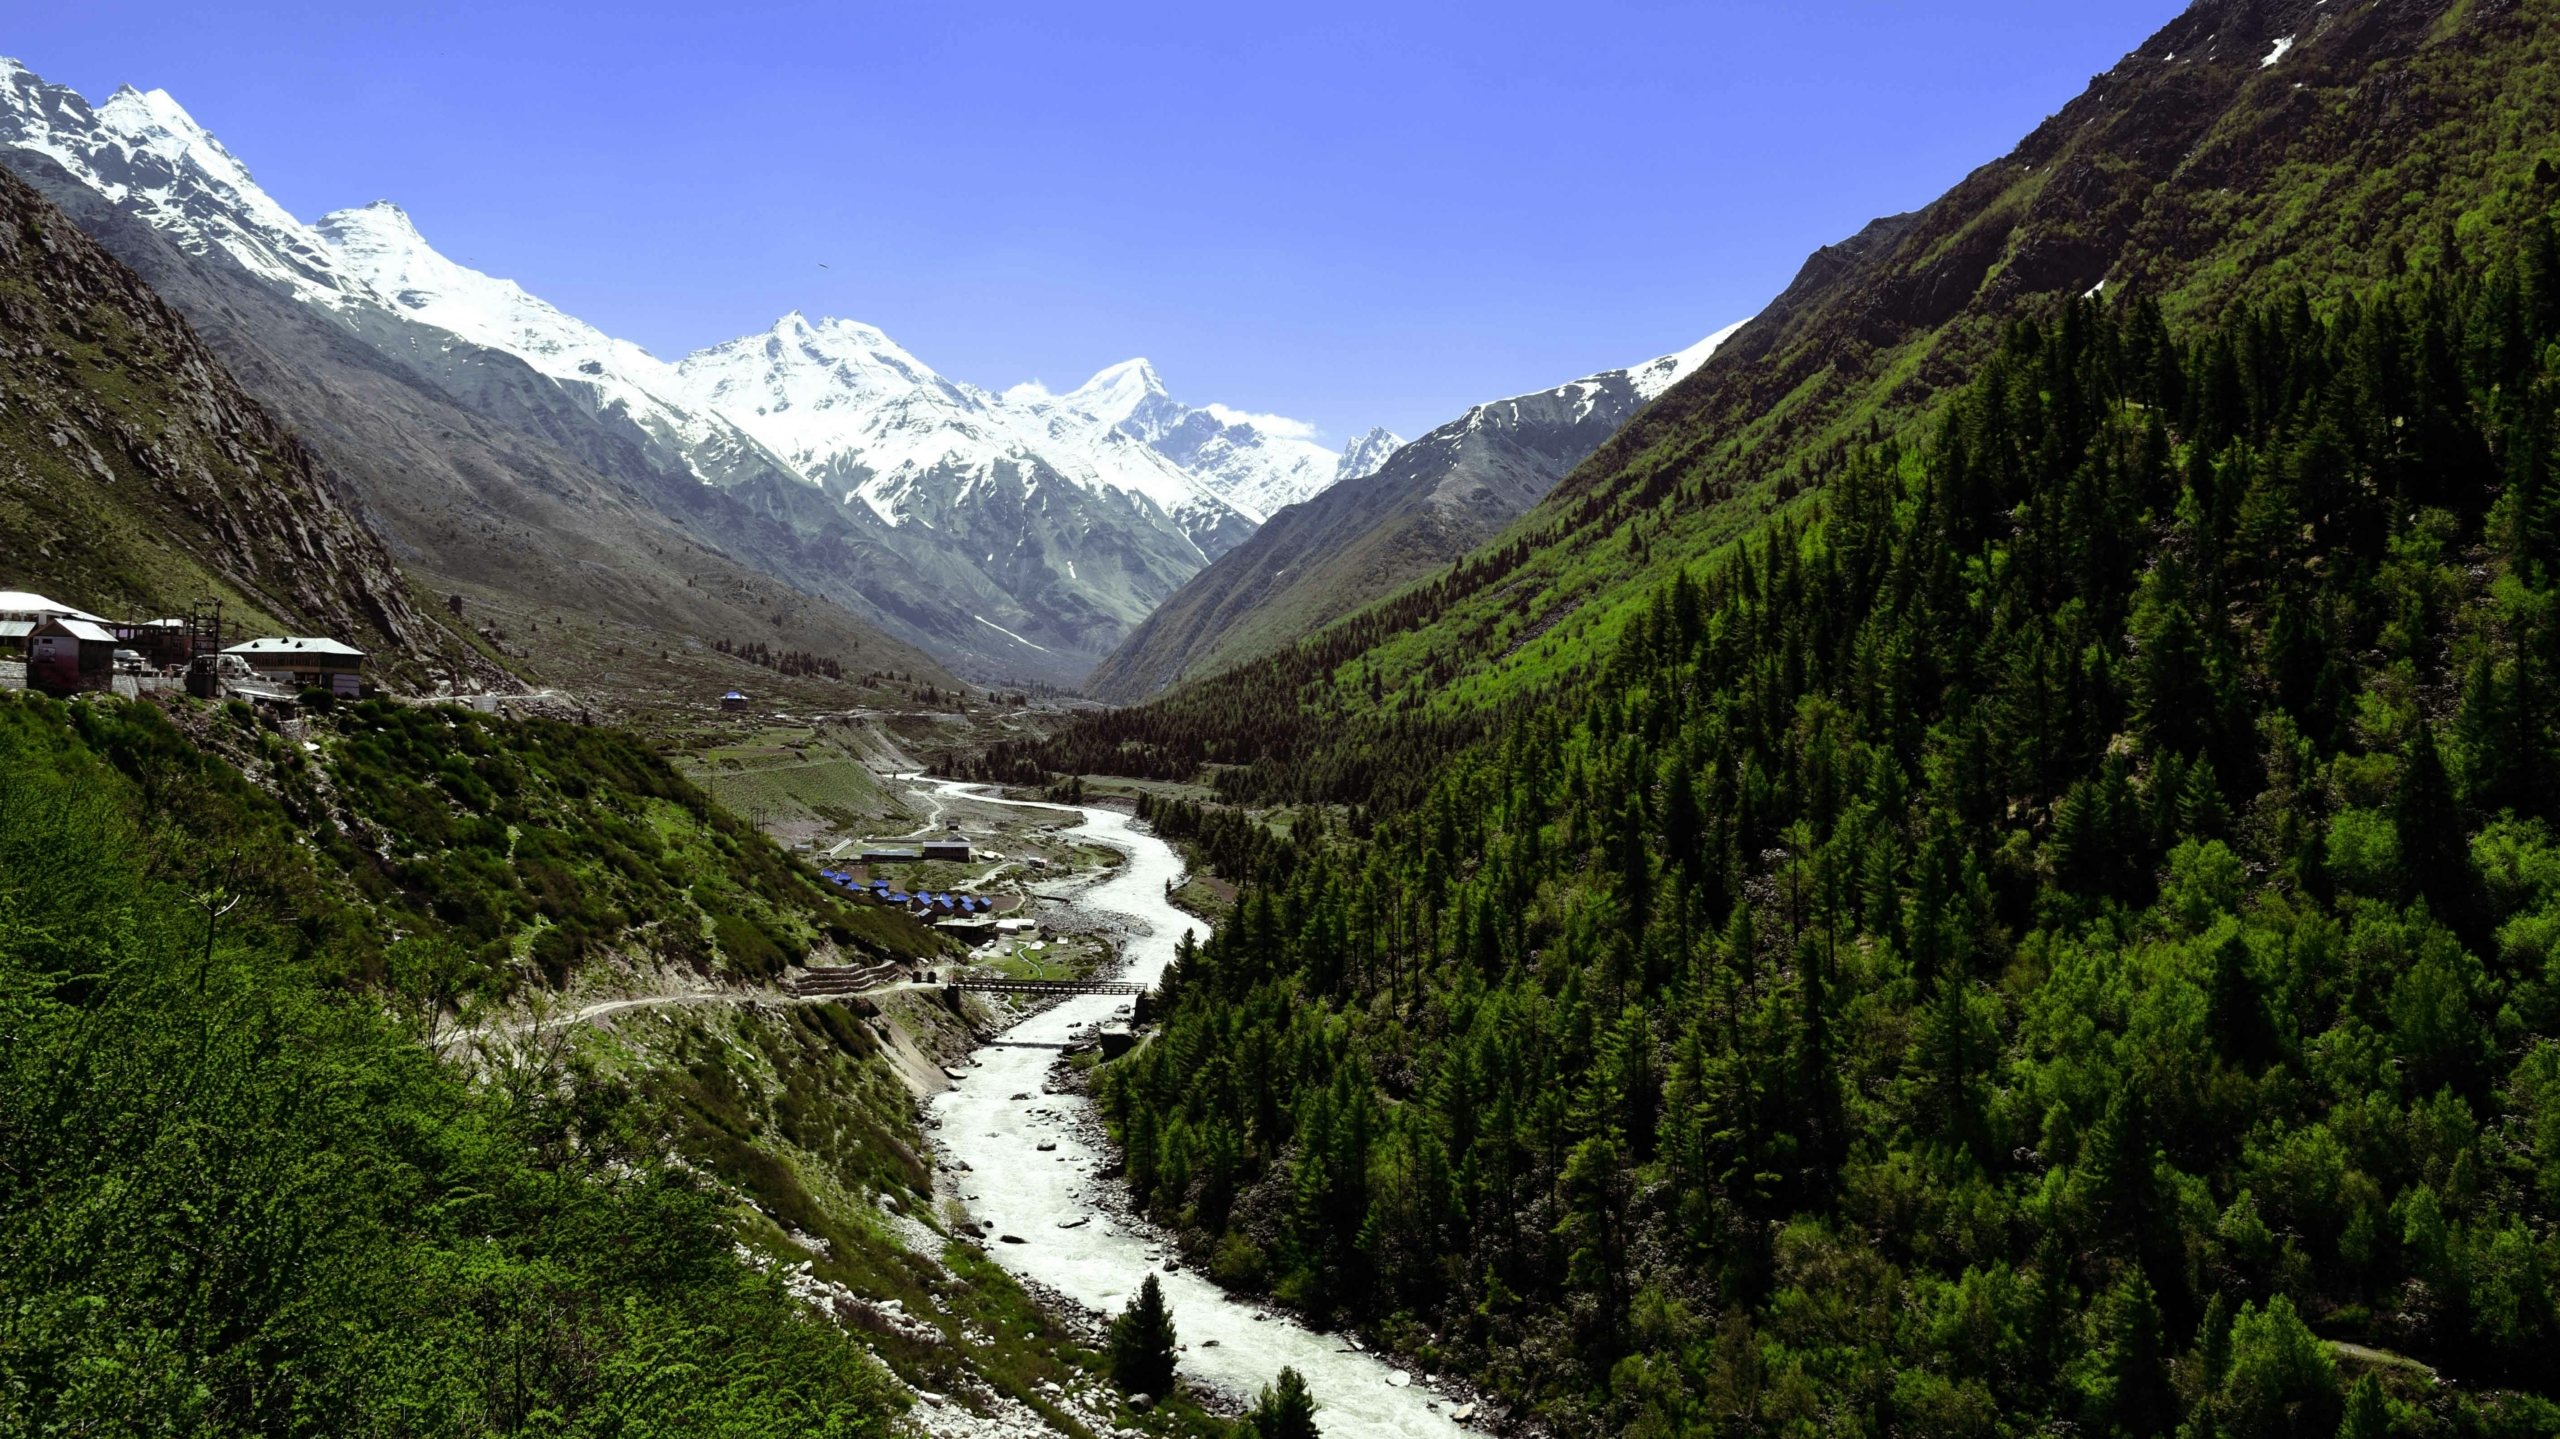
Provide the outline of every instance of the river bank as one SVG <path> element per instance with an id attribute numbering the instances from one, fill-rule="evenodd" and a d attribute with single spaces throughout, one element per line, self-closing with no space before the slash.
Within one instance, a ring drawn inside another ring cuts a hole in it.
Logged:
<path id="1" fill-rule="evenodd" d="M 1111 1019 L 1128 1001 L 1110 996 L 1080 996 L 1031 1015 L 973 1054 L 962 1079 L 927 1104 L 928 1128 L 951 1168 L 952 1196 L 986 1227 L 988 1255 L 1026 1281 L 1099 1313 L 1118 1313 L 1150 1271 L 1157 1273 L 1184 1343 L 1179 1372 L 1191 1383 L 1247 1399 L 1289 1365 L 1304 1376 L 1320 1407 L 1318 1419 L 1329 1439 L 1452 1439 L 1467 1431 L 1449 1416 L 1454 1402 L 1335 1335 L 1317 1334 L 1276 1312 L 1231 1298 L 1204 1276 L 1164 1265 L 1171 1252 L 1112 1202 L 1109 1158 L 1083 1097 L 1051 1090 L 1048 1070 L 1075 1033 Z M 1166 891 L 1183 876 L 1183 861 L 1168 845 L 1136 828 L 1133 816 L 1110 809 L 994 799 L 974 785 L 935 780 L 938 795 L 1079 816 L 1070 834 L 1122 850 L 1129 862 L 1076 896 L 1077 906 L 1117 916 L 1127 931 L 1117 978 L 1150 987 L 1160 978 L 1185 930 L 1205 935 L 1208 923 L 1169 904 Z"/>

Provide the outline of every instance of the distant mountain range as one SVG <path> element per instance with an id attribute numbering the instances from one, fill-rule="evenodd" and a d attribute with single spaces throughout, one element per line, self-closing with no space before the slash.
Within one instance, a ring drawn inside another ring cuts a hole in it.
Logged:
<path id="1" fill-rule="evenodd" d="M 296 426 L 379 448 L 394 427 L 414 442 L 405 460 L 349 454 L 344 465 L 405 547 L 447 575 L 560 593 L 579 581 L 516 574 L 462 542 L 475 506 L 495 506 L 543 537 L 527 553 L 632 572 L 590 587 L 648 588 L 674 541 L 702 562 L 682 574 L 688 589 L 755 590 L 758 580 L 713 576 L 712 556 L 841 609 L 973 676 L 1076 682 L 1165 599 L 1281 509 L 1377 469 L 1401 442 L 1376 429 L 1334 452 L 1295 421 L 1177 402 L 1143 359 L 1114 365 L 1066 395 L 1028 384 L 997 394 L 944 378 L 869 325 L 788 315 L 770 329 L 667 364 L 522 290 L 439 255 L 400 208 L 384 201 L 303 223 L 259 188 L 248 169 L 165 92 L 124 88 L 99 106 L 0 59 L 0 154 L 130 262 L 191 274 L 170 296 L 220 346 L 259 351 L 268 364 L 234 368 L 302 398 Z M 146 225 L 176 254 L 159 254 L 106 211 Z M 437 425 L 459 435 L 460 453 L 423 454 Z M 654 603 L 639 593 L 589 597 L 621 611 Z M 477 417 L 468 427 L 423 417 L 453 404 Z M 771 596 L 749 607 L 760 613 L 808 609 Z"/>
<path id="2" fill-rule="evenodd" d="M 1089 694 L 1128 703 L 1277 649 L 1456 560 L 1491 539 L 1542 499 L 1568 471 L 1601 446 L 1630 416 L 1701 365 L 1738 328 L 1739 322 L 1686 349 L 1639 365 L 1602 372 L 1540 392 L 1487 402 L 1398 450 L 1370 475 L 1338 484 L 1276 514 L 1247 541 L 1220 557 L 1148 617 L 1086 680 Z"/>

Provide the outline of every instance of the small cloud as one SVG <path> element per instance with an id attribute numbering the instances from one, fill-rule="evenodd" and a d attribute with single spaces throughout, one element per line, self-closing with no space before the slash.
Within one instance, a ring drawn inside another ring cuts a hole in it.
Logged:
<path id="1" fill-rule="evenodd" d="M 1213 403 L 1202 407 L 1223 425 L 1247 424 L 1269 436 L 1285 439 L 1316 440 L 1321 433 L 1310 423 L 1282 416 L 1242 411 L 1222 404 Z"/>

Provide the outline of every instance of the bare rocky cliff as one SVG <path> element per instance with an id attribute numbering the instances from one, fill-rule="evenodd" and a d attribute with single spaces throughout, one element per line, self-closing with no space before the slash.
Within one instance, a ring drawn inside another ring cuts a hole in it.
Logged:
<path id="1" fill-rule="evenodd" d="M 240 622 L 339 636 L 407 660 L 424 660 L 449 638 L 414 608 L 399 567 L 339 475 L 236 381 L 191 326 L 136 275 L 18 177 L 0 170 L 0 556 L 0 581 L 118 617 L 167 615 L 200 598 L 224 598 Z"/>

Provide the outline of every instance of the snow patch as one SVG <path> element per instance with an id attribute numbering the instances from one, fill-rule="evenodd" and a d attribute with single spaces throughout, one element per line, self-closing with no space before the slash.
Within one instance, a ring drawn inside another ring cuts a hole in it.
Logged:
<path id="1" fill-rule="evenodd" d="M 1720 329 L 1687 348 L 1634 367 L 1627 372 L 1641 401 L 1649 402 L 1692 373 L 1716 352 L 1726 341 L 1749 321 L 1748 317 Z"/>
<path id="2" fill-rule="evenodd" d="M 998 625 L 982 616 L 971 616 L 976 622 L 995 630 L 1018 643 L 1043 653 L 1051 653 L 1046 648 L 1030 641 L 1002 626 Z"/>
<path id="3" fill-rule="evenodd" d="M 2296 37 L 2288 36 L 2275 39 L 2271 51 L 2260 61 L 2259 69 L 2269 68 L 2279 63 L 2294 45 Z"/>

